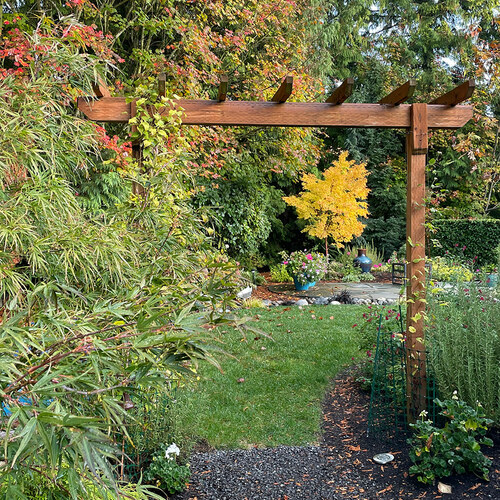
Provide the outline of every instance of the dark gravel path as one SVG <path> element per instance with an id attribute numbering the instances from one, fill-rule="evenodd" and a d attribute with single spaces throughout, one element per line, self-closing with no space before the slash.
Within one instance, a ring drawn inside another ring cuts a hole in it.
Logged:
<path id="1" fill-rule="evenodd" d="M 483 451 L 493 460 L 489 484 L 472 475 L 464 475 L 446 479 L 442 481 L 452 487 L 452 495 L 441 495 L 435 486 L 424 486 L 408 476 L 409 460 L 405 438 L 379 441 L 366 435 L 366 425 L 369 397 L 360 390 L 348 372 L 336 379 L 334 388 L 328 392 L 323 405 L 323 439 L 320 447 L 284 447 L 261 449 L 217 451 L 195 454 L 191 460 L 192 476 L 188 491 L 171 498 L 177 500 L 276 500 L 399 499 L 432 499 L 449 498 L 500 499 L 500 436 L 498 431 L 492 436 L 496 445 Z M 372 457 L 379 452 L 389 452 L 395 454 L 395 460 L 386 466 L 374 464 Z"/>

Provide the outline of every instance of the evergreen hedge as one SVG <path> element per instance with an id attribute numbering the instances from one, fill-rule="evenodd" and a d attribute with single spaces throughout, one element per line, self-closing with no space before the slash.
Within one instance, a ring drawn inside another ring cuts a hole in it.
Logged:
<path id="1" fill-rule="evenodd" d="M 497 263 L 499 256 L 495 250 L 500 244 L 500 219 L 482 219 L 478 220 L 458 219 L 444 219 L 435 221 L 434 220 L 433 225 L 436 231 L 430 235 L 431 247 L 432 255 L 439 256 L 445 255 L 447 250 L 449 254 L 467 258 L 465 259 L 470 260 L 477 256 L 477 265 L 493 264 Z"/>

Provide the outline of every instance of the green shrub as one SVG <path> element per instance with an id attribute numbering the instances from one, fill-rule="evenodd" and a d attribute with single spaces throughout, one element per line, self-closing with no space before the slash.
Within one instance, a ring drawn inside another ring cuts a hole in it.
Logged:
<path id="1" fill-rule="evenodd" d="M 447 252 L 454 256 L 460 256 L 463 254 L 465 258 L 472 261 L 477 256 L 476 260 L 479 265 L 494 264 L 498 261 L 495 251 L 500 241 L 500 219 L 466 220 L 454 220 L 446 219 L 434 221 L 433 226 L 435 230 L 430 236 L 432 255 L 443 256 Z"/>
<path id="2" fill-rule="evenodd" d="M 494 441 L 485 437 L 487 426 L 493 422 L 486 418 L 480 403 L 474 408 L 469 406 L 454 394 L 451 399 L 443 402 L 436 399 L 435 403 L 443 410 L 439 413 L 447 419 L 444 428 L 436 428 L 431 421 L 425 419 L 427 412 L 422 412 L 421 419 L 414 424 L 410 424 L 416 433 L 408 441 L 412 446 L 410 457 L 414 465 L 410 467 L 409 474 L 416 474 L 419 481 L 426 484 L 433 483 L 436 478 L 447 477 L 455 473 L 471 472 L 488 481 L 489 469 L 492 462 L 481 451 L 481 445 L 492 446 Z"/>
<path id="3" fill-rule="evenodd" d="M 432 267 L 432 278 L 438 281 L 445 282 L 470 282 L 474 277 L 474 273 L 471 271 L 464 265 L 460 263 L 451 263 L 448 259 L 436 257 L 431 259 Z"/>
<path id="4" fill-rule="evenodd" d="M 243 307 L 251 309 L 254 308 L 260 308 L 265 307 L 263 302 L 260 298 L 250 297 L 252 298 L 245 299 L 243 302 Z"/>
<path id="5" fill-rule="evenodd" d="M 381 306 L 376 305 L 369 306 L 367 311 L 363 313 L 362 317 L 357 324 L 353 325 L 359 332 L 360 350 L 364 355 L 358 368 L 357 380 L 365 390 L 370 390 L 373 376 L 374 367 L 373 363 L 376 352 L 378 327 L 380 322 L 380 329 L 384 334 L 393 335 L 393 338 L 402 338 L 401 332 L 402 328 L 402 324 L 399 310 L 390 306 Z"/>
<path id="6" fill-rule="evenodd" d="M 144 479 L 149 483 L 163 490 L 169 494 L 173 494 L 184 490 L 191 475 L 190 469 L 188 465 L 182 465 L 178 463 L 175 456 L 178 452 L 169 452 L 171 447 L 163 445 L 160 449 L 154 456 L 149 466 L 144 473 Z M 175 446 L 175 444 L 170 446 Z"/>
<path id="7" fill-rule="evenodd" d="M 485 286 L 473 282 L 469 284 L 459 283 L 449 290 L 434 289 L 428 294 L 429 308 L 426 334 L 429 366 L 435 376 L 439 393 L 442 398 L 450 398 L 454 390 L 458 390 L 460 397 L 470 405 L 474 405 L 478 400 L 482 402 L 486 415 L 500 423 L 500 409 L 498 403 L 500 399 L 500 303 L 493 300 L 493 292 Z"/>
<path id="8" fill-rule="evenodd" d="M 342 263 L 335 261 L 330 261 L 327 265 L 327 269 L 325 275 L 326 279 L 341 279 L 345 272 L 345 267 Z"/>
<path id="9" fill-rule="evenodd" d="M 371 281 L 375 280 L 375 277 L 370 273 L 356 272 L 352 272 L 349 274 L 345 275 L 342 279 L 343 282 L 360 282 Z"/>
<path id="10" fill-rule="evenodd" d="M 288 274 L 287 266 L 283 264 L 277 264 L 279 265 L 270 266 L 270 273 L 271 281 L 280 283 L 287 282 L 291 282 L 293 281 L 292 277 Z"/>

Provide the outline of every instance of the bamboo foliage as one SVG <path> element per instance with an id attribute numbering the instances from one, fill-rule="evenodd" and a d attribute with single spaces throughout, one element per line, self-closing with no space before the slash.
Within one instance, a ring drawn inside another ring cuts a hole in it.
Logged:
<path id="1" fill-rule="evenodd" d="M 148 162 L 148 172 L 138 173 L 126 155 L 119 167 L 104 155 L 97 128 L 77 116 L 71 100 L 93 82 L 96 74 L 103 72 L 95 59 L 80 52 L 79 44 L 36 33 L 44 50 L 27 39 L 27 65 L 21 74 L 10 71 L 0 85 L 0 111 L 5 118 L 0 125 L 0 309 L 3 321 L 0 327 L 0 399 L 4 405 L 1 429 L 5 431 L 0 452 L 0 499 L 25 498 L 41 486 L 44 496 L 56 499 L 88 498 L 91 490 L 96 498 L 124 498 L 125 493 L 137 498 L 159 498 L 150 488 L 136 484 L 124 489 L 115 470 L 122 459 L 122 441 L 130 439 L 127 429 L 130 422 L 124 401 L 143 389 L 165 391 L 192 373 L 198 359 L 213 359 L 208 352 L 209 326 L 228 321 L 215 311 L 226 310 L 234 270 L 224 257 L 213 251 L 195 213 L 188 207 L 182 155 L 168 152 L 157 155 L 161 163 Z M 148 196 L 142 199 L 129 196 L 131 177 L 147 185 Z M 92 194 L 81 194 L 84 183 L 93 188 Z M 116 186 L 105 185 L 111 173 L 117 181 Z M 166 128 L 174 134 L 177 126 L 174 122 Z"/>

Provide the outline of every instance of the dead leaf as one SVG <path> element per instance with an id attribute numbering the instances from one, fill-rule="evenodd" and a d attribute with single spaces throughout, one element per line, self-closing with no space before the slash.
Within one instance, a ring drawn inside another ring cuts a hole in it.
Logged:
<path id="1" fill-rule="evenodd" d="M 452 492 L 452 487 L 449 485 L 443 484 L 445 483 L 438 482 L 438 490 L 440 493 L 447 494 L 451 494 Z"/>
<path id="2" fill-rule="evenodd" d="M 391 490 L 393 487 L 393 485 L 389 485 L 388 487 L 382 490 L 378 491 L 378 495 L 386 492 Z"/>

